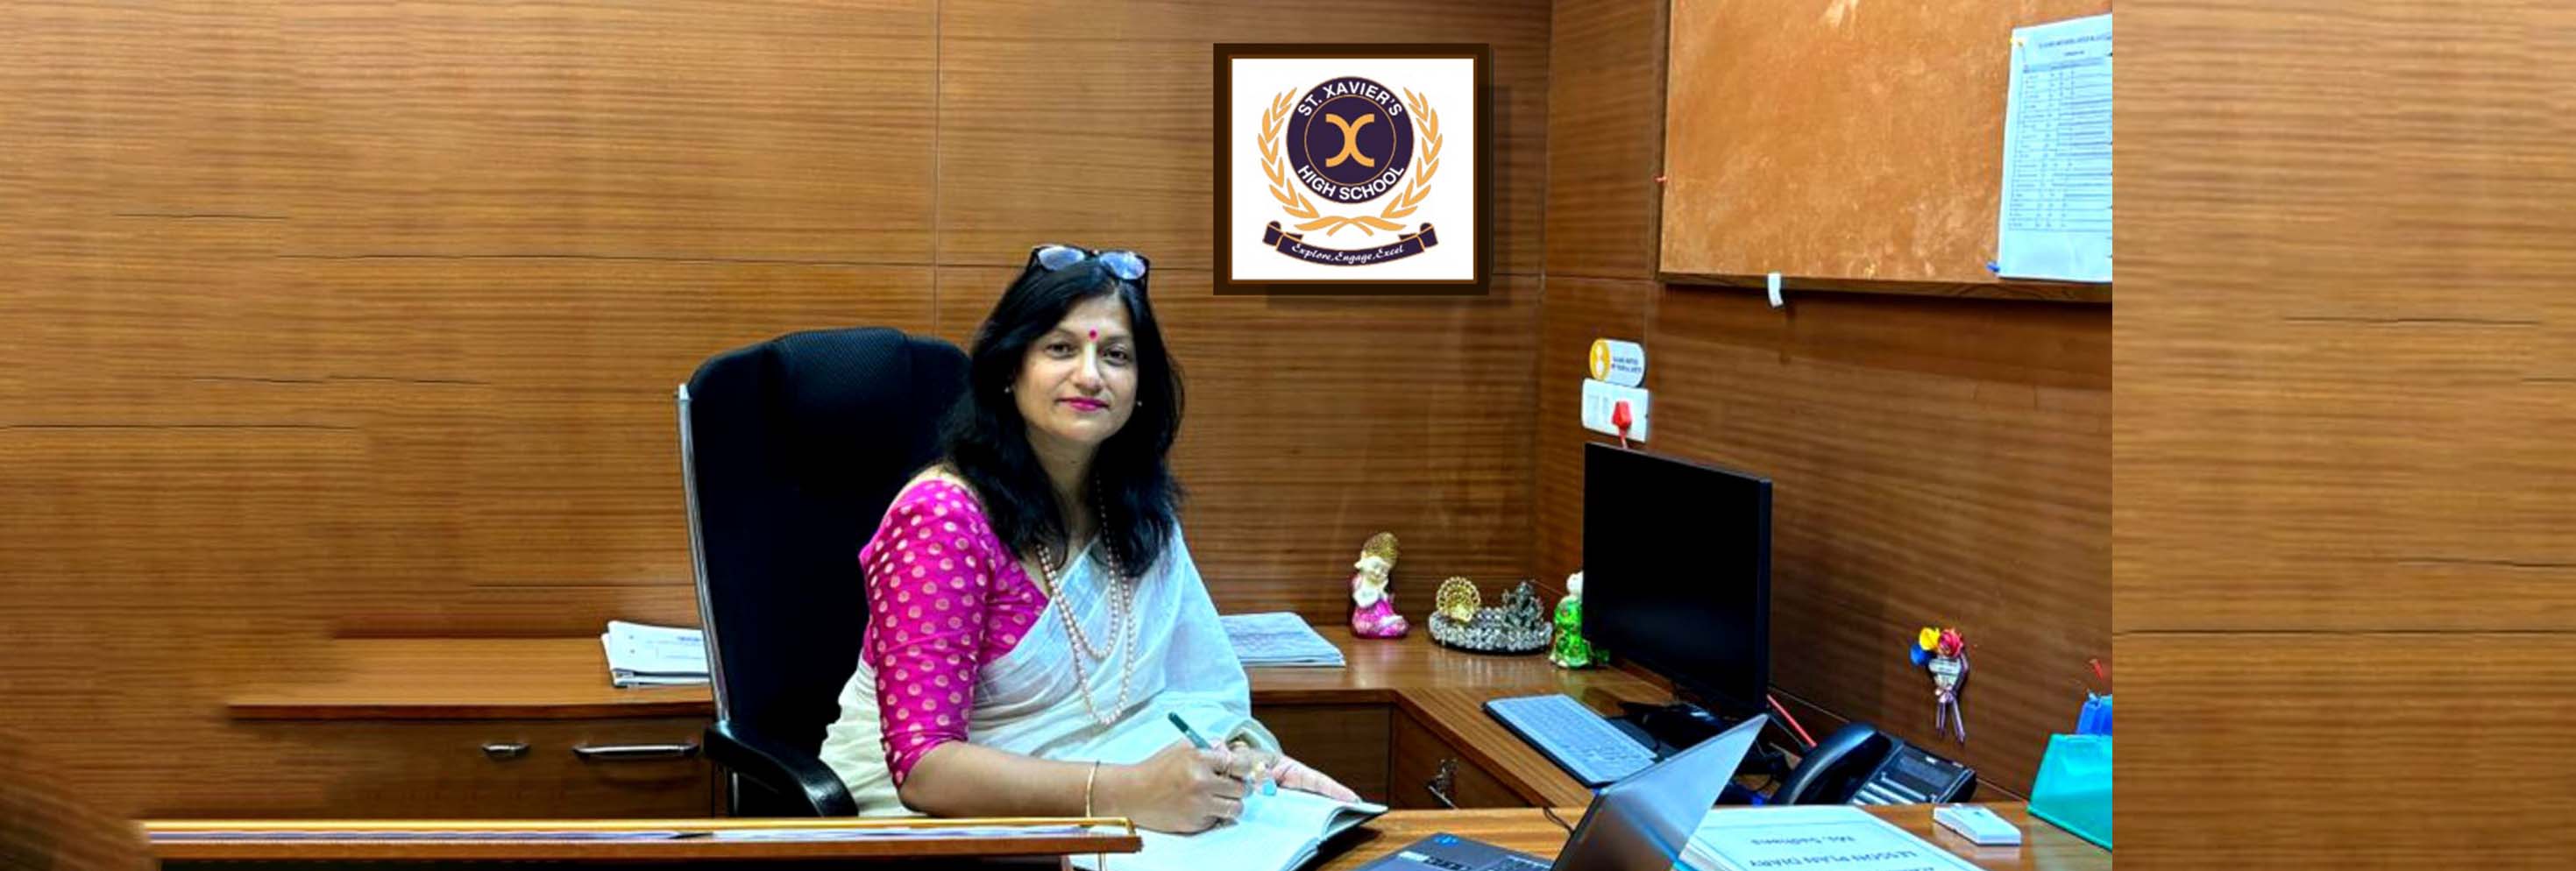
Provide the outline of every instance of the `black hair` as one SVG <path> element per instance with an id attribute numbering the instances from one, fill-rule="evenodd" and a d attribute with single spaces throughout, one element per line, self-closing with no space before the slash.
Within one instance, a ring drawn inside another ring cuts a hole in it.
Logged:
<path id="1" fill-rule="evenodd" d="M 1143 577 L 1160 559 L 1177 526 L 1177 507 L 1183 492 L 1166 464 L 1182 415 L 1182 383 L 1176 362 L 1169 356 L 1141 279 L 1121 280 L 1094 258 L 1049 271 L 1033 265 L 1008 287 L 975 335 L 970 352 L 968 392 L 952 410 L 945 431 L 944 461 L 976 491 L 996 536 L 1018 555 L 1043 544 L 1064 555 L 1070 546 L 1055 492 L 1027 437 L 1025 419 L 1006 390 L 1019 378 L 1029 347 L 1059 324 L 1071 308 L 1086 300 L 1113 295 L 1124 305 L 1130 320 L 1138 384 L 1126 424 L 1097 447 L 1086 484 L 1102 515 L 1098 539 L 1128 576 Z"/>

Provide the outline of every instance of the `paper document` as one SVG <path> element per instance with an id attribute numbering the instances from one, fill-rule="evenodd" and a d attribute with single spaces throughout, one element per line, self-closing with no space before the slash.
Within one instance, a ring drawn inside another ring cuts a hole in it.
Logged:
<path id="1" fill-rule="evenodd" d="M 620 687 L 687 685 L 702 685 L 710 682 L 702 630 L 664 627 L 610 620 L 607 632 L 601 636 L 613 684 Z"/>
<path id="2" fill-rule="evenodd" d="M 1300 615 L 1289 612 L 1224 615 L 1219 619 L 1239 659 L 1247 667 L 1270 666 L 1315 666 L 1340 667 L 1346 664 L 1341 651 L 1317 633 Z"/>
<path id="3" fill-rule="evenodd" d="M 1715 809 L 1704 818 L 1685 847 L 1681 865 L 1693 871 L 1770 871 L 1777 868 L 1804 871 L 1979 871 L 1978 867 L 1857 807 L 1846 805 L 1802 805 L 1779 807 Z"/>
<path id="4" fill-rule="evenodd" d="M 1187 836 L 1140 830 L 1141 851 L 1131 856 L 1113 855 L 1107 859 L 1111 871 L 1288 871 L 1312 861 L 1325 841 L 1386 812 L 1388 807 L 1363 802 L 1343 803 L 1311 793 L 1282 788 L 1275 793 L 1247 796 L 1242 815 L 1236 822 Z M 1073 866 L 1090 871 L 1101 871 L 1097 855 L 1070 856 Z"/>
<path id="5" fill-rule="evenodd" d="M 2112 15 L 2104 14 L 2013 30 L 2006 115 L 1997 271 L 2005 277 L 2097 282 L 2112 282 L 2113 214 L 2113 78 Z"/>

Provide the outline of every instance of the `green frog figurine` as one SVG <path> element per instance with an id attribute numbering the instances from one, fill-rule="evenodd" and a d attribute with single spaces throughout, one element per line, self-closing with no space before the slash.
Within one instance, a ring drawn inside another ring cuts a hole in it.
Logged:
<path id="1" fill-rule="evenodd" d="M 1606 655 L 1594 649 L 1581 633 L 1581 626 L 1583 573 L 1577 571 L 1566 579 L 1567 594 L 1557 606 L 1553 619 L 1556 635 L 1548 659 L 1559 667 L 1571 669 L 1589 668 L 1606 662 Z"/>

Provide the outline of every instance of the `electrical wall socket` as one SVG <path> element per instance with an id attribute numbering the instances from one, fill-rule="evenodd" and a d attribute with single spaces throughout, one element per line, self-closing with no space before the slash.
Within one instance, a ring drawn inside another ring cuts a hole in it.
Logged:
<path id="1" fill-rule="evenodd" d="M 1619 429 L 1612 423 L 1614 407 L 1623 400 L 1629 403 L 1631 421 L 1626 437 L 1639 442 L 1649 438 L 1649 393 L 1641 387 L 1624 387 L 1598 380 L 1586 379 L 1583 385 L 1581 408 L 1583 426 L 1589 430 L 1615 436 L 1619 434 Z"/>

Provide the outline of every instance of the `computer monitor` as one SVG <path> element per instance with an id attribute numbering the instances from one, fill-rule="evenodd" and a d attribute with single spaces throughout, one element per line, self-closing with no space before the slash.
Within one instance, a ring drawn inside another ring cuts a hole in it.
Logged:
<path id="1" fill-rule="evenodd" d="M 1757 714 L 1765 710 L 1769 679 L 1770 480 L 1754 475 L 1592 442 L 1585 450 L 1583 545 L 1584 594 L 1583 633 L 1611 657 L 1629 659 L 1669 679 L 1722 713 Z"/>

